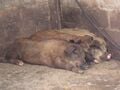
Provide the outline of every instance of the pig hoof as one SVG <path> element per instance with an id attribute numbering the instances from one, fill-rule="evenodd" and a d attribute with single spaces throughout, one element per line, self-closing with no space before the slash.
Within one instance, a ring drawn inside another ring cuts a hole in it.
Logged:
<path id="1" fill-rule="evenodd" d="M 82 66 L 81 64 L 80 69 L 85 70 L 89 69 L 90 67 L 90 65 L 86 64 L 83 65 Z"/>
<path id="2" fill-rule="evenodd" d="M 84 74 L 84 71 L 83 70 L 79 70 L 78 73 L 80 74 Z"/>
<path id="3" fill-rule="evenodd" d="M 97 61 L 95 58 L 94 63 L 98 64 L 99 63 L 100 63 L 98 59 Z"/>
<path id="4" fill-rule="evenodd" d="M 24 62 L 22 61 L 18 61 L 16 64 L 20 66 L 23 66 L 24 64 Z"/>
<path id="5" fill-rule="evenodd" d="M 83 74 L 84 72 L 85 71 L 78 69 L 80 68 L 73 68 L 72 71 L 76 73 Z"/>
<path id="6" fill-rule="evenodd" d="M 107 57 L 108 61 L 110 58 L 111 60 L 112 54 L 108 54 Z"/>

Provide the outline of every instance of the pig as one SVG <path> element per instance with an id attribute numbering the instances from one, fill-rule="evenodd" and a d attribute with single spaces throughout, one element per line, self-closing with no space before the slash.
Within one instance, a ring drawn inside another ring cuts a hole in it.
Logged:
<path id="1" fill-rule="evenodd" d="M 92 33 L 87 30 L 83 29 L 73 28 L 75 29 L 64 29 L 57 31 L 62 33 L 69 34 L 79 36 L 86 36 L 87 35 L 93 37 L 93 38 L 92 42 L 88 45 L 89 47 L 85 49 L 86 55 L 86 59 L 89 61 L 91 61 L 95 63 L 100 63 L 102 61 L 110 60 L 112 56 L 110 52 L 108 52 L 107 44 L 103 38 L 101 37 L 99 37 Z"/>
<path id="2" fill-rule="evenodd" d="M 67 33 L 59 32 L 63 30 L 58 31 L 60 30 L 48 30 L 46 31 L 39 31 L 30 36 L 28 39 L 38 41 L 50 39 L 60 39 L 69 41 L 70 43 L 74 43 L 79 45 L 83 47 L 84 52 L 86 52 L 91 44 L 92 44 L 93 40 L 93 37 L 89 36 L 90 35 L 80 36 L 72 35 Z M 87 61 L 89 62 L 89 58 Z"/>
<path id="3" fill-rule="evenodd" d="M 6 50 L 8 50 L 5 57 L 8 62 L 11 63 L 19 65 L 23 65 L 25 62 L 30 64 L 41 65 L 42 65 L 55 68 L 68 70 L 71 71 L 78 73 L 80 73 L 82 69 L 84 69 L 85 58 L 85 54 L 82 47 L 79 47 L 81 46 L 74 43 L 71 43 L 65 40 L 55 39 L 50 39 L 39 41 L 29 40 L 31 39 L 25 38 L 21 38 L 23 39 L 18 39 Z"/>
<path id="4" fill-rule="evenodd" d="M 39 31 L 30 36 L 28 39 L 38 41 L 50 39 L 60 39 L 69 41 L 70 43 L 74 43 L 79 45 L 83 47 L 84 52 L 86 52 L 86 54 L 85 54 L 86 56 L 86 57 L 87 60 L 86 60 L 89 64 L 89 62 L 93 62 L 93 60 L 89 57 L 87 57 L 89 55 L 86 55 L 87 54 L 89 54 L 87 52 L 89 47 L 92 43 L 93 41 L 93 37 L 88 35 L 81 36 L 73 35 L 68 33 L 60 32 L 63 30 L 48 30 L 46 31 Z"/>

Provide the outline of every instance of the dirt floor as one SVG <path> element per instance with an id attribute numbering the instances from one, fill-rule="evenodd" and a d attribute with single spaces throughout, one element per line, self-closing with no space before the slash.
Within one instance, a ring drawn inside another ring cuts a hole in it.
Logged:
<path id="1" fill-rule="evenodd" d="M 55 69 L 43 66 L 36 65 L 32 65 L 26 64 L 23 66 L 22 67 L 10 64 L 5 64 L 1 63 L 0 66 L 0 90 L 120 90 L 120 63 L 119 61 L 111 60 L 113 61 L 105 62 L 98 64 L 92 67 L 83 74 L 78 74 L 68 71 L 59 69 Z"/>

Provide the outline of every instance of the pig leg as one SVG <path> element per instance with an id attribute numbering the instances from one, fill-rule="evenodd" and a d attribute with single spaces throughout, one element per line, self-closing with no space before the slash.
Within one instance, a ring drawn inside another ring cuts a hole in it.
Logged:
<path id="1" fill-rule="evenodd" d="M 66 69 L 70 71 L 72 71 L 76 73 L 83 74 L 84 73 L 83 69 L 80 69 L 80 64 L 79 66 L 78 62 L 72 62 L 68 61 L 68 63 L 66 65 Z"/>
<path id="2" fill-rule="evenodd" d="M 25 63 L 21 60 L 17 59 L 11 59 L 10 58 L 9 63 L 15 64 L 21 66 L 25 65 L 23 64 Z"/>
<path id="3" fill-rule="evenodd" d="M 76 73 L 78 73 L 82 74 L 83 72 L 83 70 L 80 70 L 80 66 L 78 62 L 75 62 L 62 59 L 61 61 L 61 58 L 57 57 L 56 60 L 55 64 L 54 62 L 55 66 L 55 67 L 67 70 L 72 71 Z"/>
<path id="4" fill-rule="evenodd" d="M 85 72 L 79 68 L 75 67 L 73 67 L 71 71 L 75 72 L 76 73 L 83 74 Z"/>
<path id="5" fill-rule="evenodd" d="M 70 64 L 66 64 L 65 69 L 71 71 L 75 72 L 76 73 L 84 73 L 80 70 L 81 69 Z"/>
<path id="6" fill-rule="evenodd" d="M 85 63 L 81 65 L 80 64 L 80 69 L 85 70 L 89 69 L 91 66 L 90 64 Z"/>
<path id="7" fill-rule="evenodd" d="M 23 61 L 16 59 L 10 59 L 8 60 L 4 58 L 0 58 L 0 63 L 10 63 L 15 64 L 21 66 L 23 66 L 24 62 L 23 64 Z"/>

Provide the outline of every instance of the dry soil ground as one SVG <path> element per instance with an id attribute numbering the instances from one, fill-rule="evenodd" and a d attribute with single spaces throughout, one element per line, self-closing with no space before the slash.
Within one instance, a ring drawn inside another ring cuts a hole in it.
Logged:
<path id="1" fill-rule="evenodd" d="M 26 64 L 23 66 L 22 67 L 10 64 L 5 64 L 1 63 L 0 66 L 0 90 L 120 90 L 120 61 L 119 61 L 111 60 L 113 61 L 105 62 L 98 64 L 92 67 L 83 74 L 78 74 L 68 71 L 59 69 L 55 69 L 43 66 L 36 65 L 32 65 Z"/>

